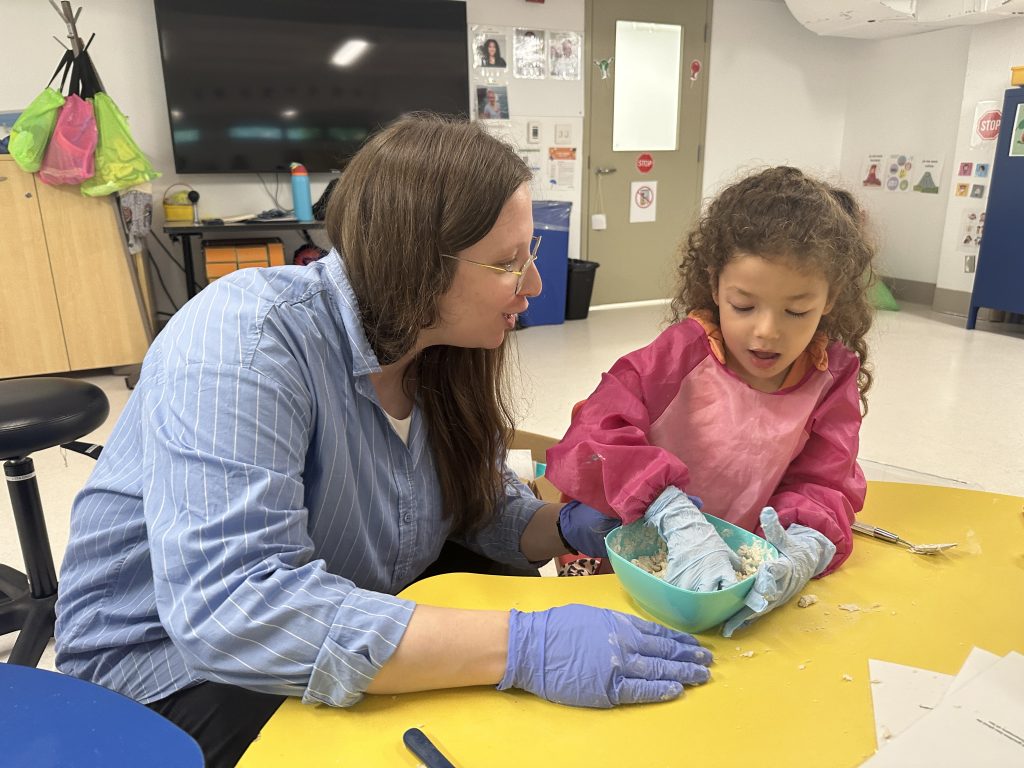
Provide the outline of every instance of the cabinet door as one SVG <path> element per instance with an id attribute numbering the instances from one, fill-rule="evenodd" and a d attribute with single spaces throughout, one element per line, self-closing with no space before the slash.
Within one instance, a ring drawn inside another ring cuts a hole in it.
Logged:
<path id="1" fill-rule="evenodd" d="M 39 205 L 42 216 L 71 369 L 80 370 L 140 363 L 148 346 L 142 312 L 134 287 L 113 197 L 91 198 L 82 196 L 77 187 L 61 186 L 54 187 L 38 183 Z"/>
<path id="2" fill-rule="evenodd" d="M 0 283 L 0 378 L 7 378 L 65 371 L 70 369 L 33 177 L 21 171 L 10 158 L 0 158 Z"/>

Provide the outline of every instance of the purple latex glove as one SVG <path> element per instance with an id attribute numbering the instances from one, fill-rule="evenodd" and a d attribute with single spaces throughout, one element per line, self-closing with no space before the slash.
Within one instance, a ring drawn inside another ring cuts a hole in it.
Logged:
<path id="1" fill-rule="evenodd" d="M 559 514 L 559 524 L 562 535 L 572 548 L 583 554 L 593 557 L 607 557 L 605 538 L 608 533 L 621 525 L 621 520 L 607 515 L 579 501 L 571 501 L 562 507 Z M 699 511 L 702 507 L 702 500 L 695 496 L 687 496 Z"/>
<path id="2" fill-rule="evenodd" d="M 664 701 L 679 697 L 684 686 L 707 683 L 712 654 L 690 635 L 620 612 L 577 604 L 536 612 L 510 611 L 509 644 L 506 672 L 497 689 L 520 688 L 552 702 L 577 706 L 608 708 L 622 704 Z"/>

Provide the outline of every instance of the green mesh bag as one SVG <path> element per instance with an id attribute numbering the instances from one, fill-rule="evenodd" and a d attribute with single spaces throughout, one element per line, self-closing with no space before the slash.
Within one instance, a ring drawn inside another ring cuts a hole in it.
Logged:
<path id="1" fill-rule="evenodd" d="M 94 176 L 81 184 L 80 189 L 83 195 L 94 197 L 107 195 L 158 178 L 161 174 L 156 171 L 130 135 L 126 118 L 106 92 L 99 92 L 92 98 L 98 132 Z"/>
<path id="2" fill-rule="evenodd" d="M 65 101 L 65 97 L 55 89 L 48 87 L 41 92 L 21 114 L 12 127 L 8 148 L 9 153 L 21 169 L 29 173 L 34 173 L 39 170 L 47 147 L 57 121 L 58 114 Z"/>

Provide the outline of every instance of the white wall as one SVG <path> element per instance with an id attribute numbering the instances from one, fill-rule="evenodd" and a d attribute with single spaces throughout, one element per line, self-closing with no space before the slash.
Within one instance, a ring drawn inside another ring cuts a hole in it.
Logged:
<path id="1" fill-rule="evenodd" d="M 133 137 L 163 176 L 154 182 L 154 233 L 164 224 L 161 202 L 166 187 L 183 180 L 201 192 L 200 213 L 205 218 L 260 211 L 274 206 L 255 174 L 190 174 L 180 178 L 175 174 L 154 10 L 151 0 L 73 0 L 72 7 L 84 6 L 78 23 L 84 40 L 95 31 L 97 37 L 89 51 L 108 92 L 127 116 Z M 0 44 L 6 71 L 0 82 L 0 111 L 22 109 L 41 91 L 63 52 L 51 35 L 66 36 L 66 28 L 47 0 L 2 0 Z M 525 120 L 536 116 L 553 126 L 552 116 L 570 116 L 576 136 L 582 137 L 583 81 L 530 83 L 509 78 L 509 89 L 517 119 L 512 122 L 513 135 L 525 141 Z M 467 0 L 467 19 L 470 24 L 516 25 L 544 29 L 583 31 L 584 0 L 563 0 L 556 3 L 532 4 L 502 0 Z M 177 304 L 185 301 L 184 277 L 159 249 L 153 248 L 154 256 Z M 311 182 L 313 200 L 317 199 L 332 177 L 326 174 L 313 174 Z M 571 200 L 579 209 L 579 183 L 573 192 L 547 192 L 536 197 Z M 281 207 L 289 207 L 290 195 L 289 177 L 280 175 Z M 301 242 L 297 234 L 281 233 L 286 240 L 286 254 Z M 570 241 L 570 255 L 579 253 L 578 223 Z M 172 307 L 156 288 L 157 307 L 166 312 Z M 159 235 L 180 260 L 180 248 Z M 323 233 L 313 233 L 320 244 L 327 245 Z M 274 185 L 270 174 L 263 174 L 272 190 Z"/>
<path id="2" fill-rule="evenodd" d="M 512 57 L 509 50 L 505 56 L 509 66 L 507 82 L 511 119 L 508 123 L 486 123 L 497 135 L 503 135 L 519 147 L 539 150 L 541 174 L 534 186 L 533 197 L 537 200 L 562 200 L 572 202 L 569 239 L 569 257 L 578 258 L 580 254 L 580 211 L 585 157 L 583 150 L 584 85 L 589 71 L 588 62 L 581 60 L 582 79 L 575 81 L 516 79 L 511 74 Z M 541 4 L 500 0 L 467 0 L 467 20 L 470 26 L 476 25 L 509 28 L 508 45 L 512 42 L 511 27 L 579 32 L 582 36 L 584 29 L 584 0 L 570 0 Z M 574 184 L 572 190 L 552 190 L 546 184 L 548 147 L 554 146 L 555 124 L 570 124 L 577 153 Z M 527 144 L 527 123 L 531 121 L 539 122 L 541 127 L 541 142 L 537 145 Z M 470 88 L 474 89 L 472 69 Z"/>
<path id="3" fill-rule="evenodd" d="M 1024 21 L 1010 20 L 880 41 L 816 36 L 798 23 L 780 0 L 715 0 L 712 21 L 707 130 L 703 189 L 706 196 L 747 168 L 784 162 L 856 184 L 862 154 L 906 149 L 915 153 L 933 152 L 943 158 L 944 191 L 936 197 L 912 193 L 889 200 L 867 192 L 861 194 L 882 237 L 882 267 L 886 275 L 969 291 L 972 281 L 952 243 L 961 203 L 946 194 L 953 163 L 969 152 L 969 123 L 978 99 L 1001 99 L 1011 64 L 1024 64 Z M 148 0 L 82 0 L 81 32 L 98 34 L 91 51 L 109 92 L 129 118 L 134 137 L 165 175 L 153 185 L 157 201 L 175 180 L 153 8 Z M 55 66 L 62 51 L 50 36 L 64 34 L 63 24 L 46 0 L 4 0 L 0 47 L 9 70 L 0 83 L 0 110 L 21 108 L 34 98 Z M 509 89 L 515 119 L 511 123 L 512 140 L 524 142 L 526 119 L 570 121 L 581 138 L 584 82 L 520 81 L 510 78 Z M 583 31 L 585 0 L 562 0 L 540 4 L 503 0 L 467 0 L 468 23 Z M 185 179 L 201 191 L 204 217 L 266 209 L 271 203 L 254 176 L 190 175 Z M 569 252 L 578 252 L 580 183 L 572 192 L 537 194 L 575 202 Z M 158 250 L 155 254 L 177 302 L 185 297 L 181 275 Z M 313 176 L 313 198 L 321 193 L 330 177 Z M 288 179 L 282 176 L 282 202 L 289 196 Z M 578 142 L 581 170 L 586 162 L 585 148 Z M 592 72 L 591 62 L 583 61 L 585 78 Z M 162 224 L 162 212 L 157 205 L 157 228 Z M 170 307 L 158 296 L 161 310 Z"/>
<path id="4" fill-rule="evenodd" d="M 995 142 L 987 142 L 977 148 L 971 148 L 970 139 L 973 129 L 975 107 L 978 101 L 995 100 L 1001 107 L 1004 92 L 1009 86 L 1010 67 L 1024 65 L 1024 20 L 1008 20 L 998 23 L 982 25 L 971 29 L 966 76 L 964 80 L 960 109 L 956 117 L 955 161 L 991 162 L 995 149 Z M 949 195 L 946 199 L 944 227 L 942 233 L 937 279 L 937 287 L 944 289 L 969 293 L 973 289 L 974 273 L 964 273 L 964 254 L 956 250 L 963 208 L 978 207 L 978 201 Z"/>
<path id="5" fill-rule="evenodd" d="M 849 96 L 842 161 L 843 179 L 864 205 L 879 239 L 879 269 L 885 276 L 935 284 L 938 267 L 938 258 L 953 160 L 953 147 L 961 104 L 971 27 L 959 27 L 922 34 L 875 41 L 859 41 L 854 55 L 848 61 Z M 869 153 L 896 153 L 913 153 L 915 160 L 938 158 L 943 161 L 939 193 L 889 192 L 883 189 L 860 186 L 864 160 Z"/>
<path id="6" fill-rule="evenodd" d="M 775 0 L 714 0 L 710 60 L 708 68 L 709 88 L 703 192 L 707 197 L 745 170 L 771 164 L 789 164 L 831 177 L 838 173 L 845 128 L 848 82 L 844 73 L 862 43 L 848 39 L 816 36 L 798 23 L 784 4 Z"/>

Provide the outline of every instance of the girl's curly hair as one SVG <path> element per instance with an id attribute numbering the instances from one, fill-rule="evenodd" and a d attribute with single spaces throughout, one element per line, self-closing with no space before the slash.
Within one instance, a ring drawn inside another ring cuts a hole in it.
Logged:
<path id="1" fill-rule="evenodd" d="M 828 281 L 832 311 L 820 319 L 819 330 L 849 347 L 860 359 L 858 383 L 863 413 L 867 412 L 866 394 L 872 383 L 865 337 L 871 325 L 874 312 L 867 292 L 877 277 L 873 267 L 875 248 L 866 231 L 863 213 L 850 193 L 809 177 L 797 168 L 778 166 L 753 174 L 724 189 L 708 206 L 680 249 L 680 260 L 677 268 L 679 285 L 671 305 L 672 321 L 677 322 L 694 310 L 710 310 L 719 323 L 718 307 L 713 298 L 713 289 L 724 266 L 739 255 L 754 255 L 770 260 L 784 257 L 799 270 L 820 271 Z"/>

